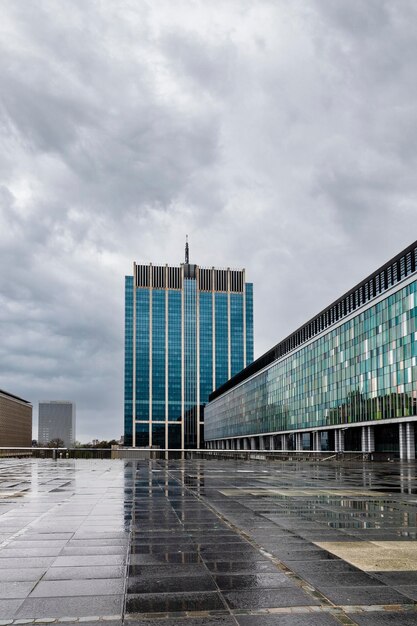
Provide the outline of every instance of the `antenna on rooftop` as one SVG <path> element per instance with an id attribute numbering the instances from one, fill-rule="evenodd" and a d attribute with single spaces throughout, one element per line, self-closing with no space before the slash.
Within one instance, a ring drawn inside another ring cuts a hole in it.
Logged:
<path id="1" fill-rule="evenodd" d="M 185 253 L 185 264 L 189 264 L 189 248 L 188 239 L 188 235 L 186 235 Z"/>

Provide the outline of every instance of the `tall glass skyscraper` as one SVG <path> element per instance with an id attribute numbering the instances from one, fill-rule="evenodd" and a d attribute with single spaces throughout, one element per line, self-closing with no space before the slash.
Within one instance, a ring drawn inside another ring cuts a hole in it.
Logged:
<path id="1" fill-rule="evenodd" d="M 204 407 L 211 392 L 253 361 L 253 284 L 245 282 L 245 270 L 203 268 L 189 263 L 187 243 L 185 263 L 178 266 L 133 265 L 133 275 L 125 277 L 125 418 L 124 441 L 126 446 L 156 446 L 169 449 L 199 448 L 203 441 Z"/>

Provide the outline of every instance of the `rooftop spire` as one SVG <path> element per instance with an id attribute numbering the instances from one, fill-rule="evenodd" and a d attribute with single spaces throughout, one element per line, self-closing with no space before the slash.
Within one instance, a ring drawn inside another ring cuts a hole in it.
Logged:
<path id="1" fill-rule="evenodd" d="M 185 253 L 185 264 L 189 264 L 189 250 L 188 239 L 188 235 L 186 235 Z"/>

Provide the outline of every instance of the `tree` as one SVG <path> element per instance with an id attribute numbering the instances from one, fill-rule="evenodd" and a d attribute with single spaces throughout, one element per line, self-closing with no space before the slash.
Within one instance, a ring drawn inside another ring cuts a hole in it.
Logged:
<path id="1" fill-rule="evenodd" d="M 55 439 L 51 439 L 47 444 L 47 447 L 52 448 L 59 448 L 64 447 L 64 441 L 60 438 L 53 438 Z"/>

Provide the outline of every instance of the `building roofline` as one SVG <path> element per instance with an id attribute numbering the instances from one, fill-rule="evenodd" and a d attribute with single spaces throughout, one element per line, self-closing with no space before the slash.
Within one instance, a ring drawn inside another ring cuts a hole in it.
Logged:
<path id="1" fill-rule="evenodd" d="M 226 271 L 228 270 L 241 272 L 246 271 L 246 268 L 238 267 L 240 268 L 234 267 L 204 266 L 194 263 L 188 265 L 193 265 L 201 270 L 217 270 Z M 135 260 L 134 263 L 137 266 L 141 266 L 150 267 L 148 266 L 157 267 L 166 267 L 180 269 L 185 265 L 187 265 L 187 263 L 182 262 L 178 264 L 174 265 L 167 263 L 158 264 L 150 262 L 146 263 L 137 263 Z"/>
<path id="2" fill-rule="evenodd" d="M 24 403 L 32 406 L 32 403 L 14 394 L 12 394 L 2 389 L 0 389 L 0 395 L 1 395 L 20 401 Z"/>

